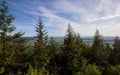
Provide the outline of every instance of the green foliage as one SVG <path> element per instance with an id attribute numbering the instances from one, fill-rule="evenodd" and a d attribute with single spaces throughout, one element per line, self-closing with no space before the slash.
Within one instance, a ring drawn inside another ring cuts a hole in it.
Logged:
<path id="1" fill-rule="evenodd" d="M 5 69 L 6 68 L 2 67 L 0 69 L 0 74 L 4 73 Z"/>
<path id="2" fill-rule="evenodd" d="M 115 66 L 110 65 L 108 68 L 107 66 L 106 75 L 120 75 L 120 64 L 119 64 Z"/>
<path id="3" fill-rule="evenodd" d="M 12 20 L 13 22 L 14 18 L 10 13 L 9 15 L 8 8 L 8 7 L 5 0 L 3 0 L 2 3 L 1 5 L 0 3 L 0 32 L 1 30 L 0 35 L 0 46 L 1 44 L 0 49 L 1 54 L 0 52 L 0 58 L 1 68 L 4 68 L 4 72 L 1 74 L 8 74 L 12 75 L 14 73 L 13 68 L 16 68 L 20 63 L 23 64 L 24 57 L 23 54 L 25 53 L 22 53 L 24 50 L 25 49 L 24 44 L 25 40 L 22 38 L 21 37 L 24 33 L 19 32 L 14 34 L 13 33 L 16 28 L 12 25 Z"/>
<path id="4" fill-rule="evenodd" d="M 97 65 L 93 64 L 91 64 L 93 65 L 89 64 L 85 66 L 84 66 L 81 71 L 74 74 L 75 75 L 103 75 L 100 73 L 102 73 Z"/>
<path id="5" fill-rule="evenodd" d="M 112 49 L 111 54 L 110 63 L 115 64 L 119 64 L 120 62 L 120 41 L 119 37 L 116 37 L 113 44 L 113 51 Z"/>
<path id="6" fill-rule="evenodd" d="M 35 70 L 30 64 L 29 66 L 28 73 L 25 75 L 49 75 L 49 73 L 44 67 L 40 69 L 35 68 Z"/>
<path id="7" fill-rule="evenodd" d="M 59 67 L 58 65 L 60 61 L 59 57 L 61 53 L 57 43 L 56 42 L 52 36 L 49 40 L 48 49 L 49 47 L 50 53 L 49 54 L 50 58 L 49 69 L 49 73 L 52 75 L 58 75 L 59 73 L 60 68 Z"/>
<path id="8" fill-rule="evenodd" d="M 49 58 L 50 59 L 48 55 L 49 55 L 49 50 L 47 48 L 47 41 L 48 41 L 47 37 L 47 33 L 43 28 L 43 24 L 41 19 L 39 19 L 37 25 L 36 30 L 37 34 L 34 48 L 34 66 L 37 67 L 38 70 L 39 68 L 41 73 L 44 72 L 45 69 L 47 72 L 46 68 L 49 62 Z"/>
<path id="9" fill-rule="evenodd" d="M 25 75 L 38 75 L 38 73 L 37 69 L 32 69 L 34 68 L 30 65 L 29 64 L 28 73 Z"/>
<path id="10" fill-rule="evenodd" d="M 102 36 L 100 35 L 98 30 L 96 30 L 92 45 L 86 44 L 82 39 L 79 34 L 76 34 L 70 24 L 68 26 L 67 33 L 64 39 L 64 43 L 63 44 L 59 46 L 59 44 L 51 37 L 49 40 L 46 30 L 44 30 L 44 25 L 41 19 L 38 20 L 35 32 L 37 33 L 35 43 L 30 46 L 31 45 L 26 45 L 26 39 L 22 38 L 22 34 L 23 36 L 25 34 L 21 32 L 15 33 L 13 33 L 16 28 L 12 25 L 14 18 L 8 11 L 8 7 L 5 0 L 2 0 L 2 2 L 0 5 L 0 75 L 120 75 L 120 41 L 119 37 L 116 37 L 114 41 L 113 46 L 111 46 L 106 42 L 104 41 Z"/>
<path id="11" fill-rule="evenodd" d="M 109 45 L 105 43 L 101 35 L 100 35 L 98 30 L 97 29 L 93 40 L 93 44 L 91 50 L 91 55 L 90 60 L 91 58 L 92 63 L 95 63 L 99 65 L 103 65 L 103 66 L 107 64 L 108 64 L 108 59 L 110 54 L 110 50 L 108 50 L 108 47 Z"/>
<path id="12" fill-rule="evenodd" d="M 85 45 L 85 44 L 82 40 L 79 34 L 75 35 L 77 34 L 75 33 L 70 25 L 68 25 L 67 35 L 66 36 L 64 40 L 64 51 L 63 49 L 64 55 L 64 59 L 63 57 L 64 61 L 63 63 L 65 64 L 63 70 L 67 72 L 64 73 L 68 75 L 71 74 L 72 74 L 80 69 L 80 65 L 82 65 L 80 63 L 82 51 Z"/>
<path id="13" fill-rule="evenodd" d="M 17 71 L 16 75 L 22 75 L 22 73 L 19 69 L 18 72 Z"/>
<path id="14" fill-rule="evenodd" d="M 80 70 L 79 71 L 74 73 L 73 75 L 102 75 L 101 69 L 99 68 L 100 67 L 95 64 L 87 64 L 88 62 L 88 60 L 84 58 L 82 58 L 82 66 Z"/>

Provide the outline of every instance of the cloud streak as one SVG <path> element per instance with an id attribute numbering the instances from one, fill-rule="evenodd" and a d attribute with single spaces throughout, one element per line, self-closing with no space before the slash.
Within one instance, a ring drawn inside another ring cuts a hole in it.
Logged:
<path id="1" fill-rule="evenodd" d="M 95 30 L 98 29 L 100 30 L 101 34 L 103 34 L 105 36 L 116 36 L 116 35 L 120 36 L 120 15 L 120 4 L 119 6 L 120 0 L 73 0 L 50 0 L 52 1 L 44 0 L 35 1 L 27 0 L 21 0 L 21 2 L 17 1 L 8 1 L 8 2 L 11 7 L 13 14 L 15 14 L 15 16 L 19 16 L 15 22 L 16 26 L 20 29 L 18 30 L 24 30 L 26 31 L 26 35 L 28 35 L 29 30 L 30 31 L 33 33 L 35 33 L 33 28 L 35 25 L 39 16 L 42 18 L 45 24 L 45 27 L 47 31 L 48 31 L 50 36 L 64 36 L 66 32 L 67 24 L 70 23 L 71 23 L 71 25 L 74 29 L 77 32 L 81 34 L 81 36 L 89 36 L 94 35 Z M 23 21 L 23 23 L 22 24 L 19 22 Z M 24 28 L 29 27 L 26 29 Z M 19 14 L 20 13 L 22 14 Z"/>

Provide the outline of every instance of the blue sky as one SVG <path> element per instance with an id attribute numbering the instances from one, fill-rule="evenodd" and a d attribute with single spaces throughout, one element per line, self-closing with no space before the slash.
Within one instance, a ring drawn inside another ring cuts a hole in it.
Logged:
<path id="1" fill-rule="evenodd" d="M 93 36 L 95 32 L 96 29 L 98 29 L 103 36 L 120 36 L 120 0 L 7 0 L 7 2 L 9 6 L 9 12 L 15 16 L 15 19 L 13 23 L 17 28 L 16 31 L 21 31 L 25 32 L 25 35 L 23 36 L 35 36 L 35 34 L 36 34 L 34 30 L 35 30 L 36 22 L 37 22 L 39 17 L 41 17 L 44 23 L 45 27 L 45 28 L 48 32 L 49 36 L 63 36 L 66 34 L 66 30 L 68 25 L 68 23 L 70 23 L 76 33 L 80 33 L 81 36 Z"/>

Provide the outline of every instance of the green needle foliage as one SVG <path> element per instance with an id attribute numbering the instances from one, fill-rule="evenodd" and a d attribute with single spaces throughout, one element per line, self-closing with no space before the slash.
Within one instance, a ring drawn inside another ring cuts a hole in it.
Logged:
<path id="1" fill-rule="evenodd" d="M 119 64 L 120 62 L 120 41 L 119 37 L 116 37 L 113 44 L 113 50 L 111 52 L 111 56 L 110 60 L 111 64 Z"/>
<path id="2" fill-rule="evenodd" d="M 25 33 L 17 32 L 19 33 L 14 33 L 13 35 L 14 30 L 16 29 L 14 25 L 12 25 L 12 23 L 14 19 L 14 17 L 13 16 L 9 14 L 8 9 L 8 7 L 5 0 L 3 0 L 0 6 L 0 46 L 1 44 L 0 49 L 0 60 L 1 66 L 0 68 L 2 69 L 1 72 L 2 70 L 1 74 L 8 74 L 12 72 L 12 69 L 10 68 L 14 68 L 18 66 L 18 63 L 22 63 L 22 60 L 25 59 L 21 57 L 22 55 L 22 53 L 21 53 L 25 48 L 24 49 L 24 44 L 25 40 L 20 37 Z M 16 71 L 18 70 L 16 69 L 15 69 Z"/>
<path id="3" fill-rule="evenodd" d="M 40 19 L 39 18 L 36 29 L 37 34 L 34 48 L 34 53 L 35 63 L 35 67 L 38 67 L 36 68 L 42 71 L 44 71 L 43 74 L 46 74 L 47 70 L 47 66 L 49 62 L 49 55 L 48 57 L 49 52 L 47 48 L 47 44 L 48 38 L 47 37 L 47 33 L 43 28 L 44 25 L 43 24 L 42 20 Z"/>
<path id="4" fill-rule="evenodd" d="M 108 60 L 106 59 L 108 59 L 110 54 L 109 53 L 108 51 L 111 51 L 107 49 L 109 45 L 108 46 L 108 43 L 106 47 L 106 43 L 103 39 L 101 35 L 100 35 L 98 30 L 97 29 L 93 40 L 92 50 L 91 48 L 92 52 L 91 50 L 91 56 L 93 57 L 90 57 L 93 63 L 96 63 L 98 65 L 104 65 L 108 64 Z"/>
<path id="5" fill-rule="evenodd" d="M 62 63 L 64 63 L 63 67 L 64 65 L 63 69 L 64 73 L 63 71 L 64 74 L 62 75 L 71 75 L 77 72 L 78 70 L 79 72 L 80 67 L 81 63 L 80 65 L 81 59 L 82 56 L 81 56 L 83 48 L 83 44 L 84 46 L 85 44 L 82 40 L 79 34 L 77 36 L 76 34 L 73 30 L 73 29 L 69 24 L 68 27 L 67 34 L 64 40 L 64 50 L 63 48 L 64 55 L 64 59 L 63 57 L 64 62 Z"/>

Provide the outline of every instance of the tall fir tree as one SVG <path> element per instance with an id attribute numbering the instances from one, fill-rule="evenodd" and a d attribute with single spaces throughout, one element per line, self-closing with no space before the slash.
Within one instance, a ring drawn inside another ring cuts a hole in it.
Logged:
<path id="1" fill-rule="evenodd" d="M 12 25 L 12 23 L 14 19 L 14 18 L 10 13 L 9 15 L 8 8 L 8 7 L 5 0 L 2 0 L 2 3 L 0 5 L 0 42 L 1 46 L 0 51 L 1 49 L 0 54 L 0 61 L 1 65 L 0 68 L 2 68 L 5 70 L 0 74 L 8 74 L 12 72 L 13 72 L 13 68 L 15 68 L 14 64 L 19 62 L 16 62 L 20 57 L 16 59 L 12 58 L 15 56 L 16 56 L 17 53 L 21 55 L 20 53 L 21 53 L 19 50 L 23 49 L 24 45 L 23 46 L 24 42 L 24 40 L 20 37 L 24 34 L 20 32 L 13 34 L 14 30 L 16 29 L 14 25 Z M 19 52 L 19 53 L 17 52 L 18 50 Z M 19 56 L 18 54 L 17 56 Z"/>
<path id="2" fill-rule="evenodd" d="M 34 48 L 34 54 L 35 58 L 34 56 L 35 61 L 35 65 L 34 63 L 35 67 L 38 67 L 36 68 L 42 71 L 46 72 L 47 70 L 47 66 L 49 62 L 49 58 L 51 58 L 47 55 L 49 54 L 49 50 L 47 48 L 48 36 L 46 30 L 43 29 L 44 27 L 43 23 L 41 19 L 39 19 L 37 23 L 36 30 L 37 34 Z M 45 75 L 46 73 L 43 74 Z"/>
<path id="3" fill-rule="evenodd" d="M 113 48 L 111 52 L 110 61 L 111 64 L 119 64 L 120 62 L 120 57 L 119 59 L 120 55 L 120 40 L 118 36 L 116 36 L 116 37 L 113 44 Z"/>
<path id="4" fill-rule="evenodd" d="M 78 71 L 80 70 L 80 64 L 81 66 L 80 62 L 82 51 L 82 46 L 83 42 L 81 38 L 80 39 L 80 35 L 76 35 L 76 34 L 73 30 L 73 29 L 70 25 L 69 23 L 68 27 L 67 34 L 64 40 L 64 45 L 63 54 L 64 52 L 63 61 L 64 65 L 63 66 L 63 70 L 61 71 L 63 71 L 61 75 L 72 75 Z"/>
<path id="5" fill-rule="evenodd" d="M 108 49 L 107 51 L 106 48 L 105 41 L 104 41 L 102 36 L 100 34 L 98 30 L 96 30 L 96 32 L 94 36 L 92 48 L 92 49 L 91 53 L 92 52 L 91 56 L 93 57 L 90 57 L 90 61 L 92 59 L 93 62 L 99 65 L 106 65 L 108 63 L 107 60 L 109 57 L 107 53 L 108 53 Z"/>

